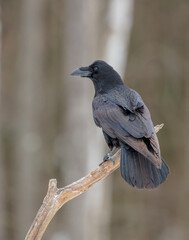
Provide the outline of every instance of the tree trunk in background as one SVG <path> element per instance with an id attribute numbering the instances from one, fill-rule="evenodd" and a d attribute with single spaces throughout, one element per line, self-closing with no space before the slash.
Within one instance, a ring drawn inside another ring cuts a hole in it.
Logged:
<path id="1" fill-rule="evenodd" d="M 89 79 L 75 78 L 70 77 L 71 71 L 77 67 L 87 65 L 91 63 L 97 58 L 102 58 L 103 54 L 99 54 L 98 41 L 98 33 L 99 1 L 86 1 L 81 0 L 77 1 L 67 1 L 63 7 L 63 20 L 64 24 L 63 37 L 63 57 L 62 61 L 63 75 L 63 85 L 62 104 L 65 109 L 63 119 L 63 128 L 62 157 L 64 161 L 62 168 L 64 179 L 64 185 L 70 183 L 83 176 L 98 165 L 102 161 L 104 154 L 104 141 L 102 135 L 101 130 L 96 128 L 93 122 L 91 102 L 94 95 L 94 90 L 92 84 Z M 88 239 L 97 240 L 105 232 L 106 237 L 100 239 L 108 239 L 108 233 L 106 217 L 106 212 L 109 212 L 107 199 L 107 206 L 105 203 L 105 196 L 109 196 L 106 186 L 108 182 L 101 182 L 91 191 L 71 202 L 66 206 L 64 216 L 63 225 L 65 239 Z"/>
<path id="2" fill-rule="evenodd" d="M 111 0 L 109 5 L 108 18 L 108 28 L 109 30 L 107 36 L 107 42 L 106 47 L 105 58 L 109 64 L 113 66 L 119 73 L 122 77 L 125 73 L 125 68 L 127 64 L 127 58 L 129 46 L 130 36 L 130 32 L 132 25 L 133 14 L 134 0 Z"/>
<path id="3" fill-rule="evenodd" d="M 2 71 L 1 73 L 2 67 L 2 27 L 2 19 L 1 2 L 0 5 L 0 190 L 1 188 L 0 195 L 0 214 L 1 212 L 0 221 L 0 239 L 5 239 L 5 222 L 6 224 L 5 215 L 5 208 L 6 198 L 5 190 L 6 192 L 5 185 L 5 178 L 4 173 L 5 175 L 4 167 L 3 156 L 2 137 L 2 129 L 3 131 L 2 124 L 2 113 L 3 115 L 2 106 Z"/>
<path id="4" fill-rule="evenodd" d="M 43 15 L 43 5 L 44 1 L 40 0 L 23 0 L 21 3 L 20 32 L 18 65 L 19 79 L 17 95 L 17 109 L 18 113 L 15 120 L 17 124 L 17 138 L 14 163 L 15 185 L 15 207 L 14 205 L 16 219 L 15 224 L 16 234 L 14 235 L 14 239 L 23 239 L 28 229 L 35 214 L 34 209 L 37 209 L 39 205 L 39 188 L 37 187 L 40 183 L 40 166 L 41 156 L 40 152 L 42 145 L 41 137 L 40 133 L 41 117 L 43 114 L 43 91 L 41 82 L 42 80 L 42 49 L 43 23 L 42 19 Z"/>
<path id="5" fill-rule="evenodd" d="M 125 71 L 124 70 L 126 66 L 127 62 L 127 58 L 129 46 L 130 37 L 130 33 L 132 25 L 133 14 L 134 0 L 111 0 L 109 3 L 107 15 L 108 22 L 107 27 L 108 31 L 106 37 L 106 41 L 107 41 L 105 45 L 106 46 L 105 51 L 105 60 L 117 70 L 123 79 Z M 113 204 L 111 206 L 111 216 L 114 220 Z M 111 183 L 111 193 L 113 192 L 113 180 Z M 112 238 L 112 234 L 109 232 L 111 239 L 117 239 L 117 236 L 114 237 L 116 238 Z M 118 169 L 118 177 L 121 178 L 120 174 Z M 113 202 L 112 195 L 112 193 L 111 196 L 111 203 Z M 124 240 L 126 236 L 127 235 L 124 236 Z"/>

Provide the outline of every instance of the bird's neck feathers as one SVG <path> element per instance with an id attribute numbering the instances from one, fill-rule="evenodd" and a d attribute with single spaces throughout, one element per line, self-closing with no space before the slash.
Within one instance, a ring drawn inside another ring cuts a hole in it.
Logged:
<path id="1" fill-rule="evenodd" d="M 117 72 L 114 72 L 114 73 L 108 76 L 104 75 L 101 75 L 101 77 L 97 79 L 92 79 L 94 85 L 95 91 L 95 95 L 99 94 L 103 94 L 108 92 L 113 89 L 120 86 L 120 85 L 124 85 L 124 84 L 121 78 Z"/>

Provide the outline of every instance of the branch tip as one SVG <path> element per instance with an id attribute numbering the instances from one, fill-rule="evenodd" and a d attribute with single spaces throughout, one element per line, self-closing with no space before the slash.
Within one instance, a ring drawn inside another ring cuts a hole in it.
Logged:
<path id="1" fill-rule="evenodd" d="M 156 133 L 163 128 L 164 124 L 163 122 L 162 124 L 156 125 L 154 128 Z"/>
<path id="2" fill-rule="evenodd" d="M 51 179 L 49 180 L 48 191 L 48 195 L 50 195 L 54 194 L 57 190 L 57 180 L 55 179 Z"/>

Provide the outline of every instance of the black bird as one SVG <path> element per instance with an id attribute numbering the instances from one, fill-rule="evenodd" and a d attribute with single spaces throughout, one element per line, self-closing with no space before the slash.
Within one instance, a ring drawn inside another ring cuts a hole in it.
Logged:
<path id="1" fill-rule="evenodd" d="M 167 165 L 161 157 L 159 143 L 154 128 L 149 111 L 141 97 L 136 91 L 129 88 L 124 84 L 120 76 L 112 67 L 102 60 L 97 60 L 94 63 L 87 67 L 82 67 L 73 71 L 70 75 L 90 78 L 94 84 L 95 94 L 92 105 L 93 111 L 93 117 L 96 125 L 102 129 L 106 141 L 111 151 L 104 157 L 104 161 L 109 160 L 113 160 L 111 154 L 115 148 L 121 147 L 121 158 L 120 167 L 121 175 L 131 186 L 139 188 L 145 188 L 149 189 L 154 188 L 165 181 L 169 173 L 169 169 Z"/>

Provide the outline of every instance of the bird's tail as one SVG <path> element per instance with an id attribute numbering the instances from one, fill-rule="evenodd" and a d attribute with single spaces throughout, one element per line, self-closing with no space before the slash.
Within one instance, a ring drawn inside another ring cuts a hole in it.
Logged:
<path id="1" fill-rule="evenodd" d="M 169 173 L 169 169 L 166 163 L 165 163 L 162 158 L 162 164 L 160 169 L 156 168 L 149 160 L 142 155 L 131 148 L 124 145 L 122 145 L 121 148 L 121 156 L 120 169 L 122 177 L 124 178 L 126 182 L 128 182 L 131 186 L 136 187 L 141 189 L 144 188 L 150 189 L 155 188 L 159 185 L 165 181 Z"/>

